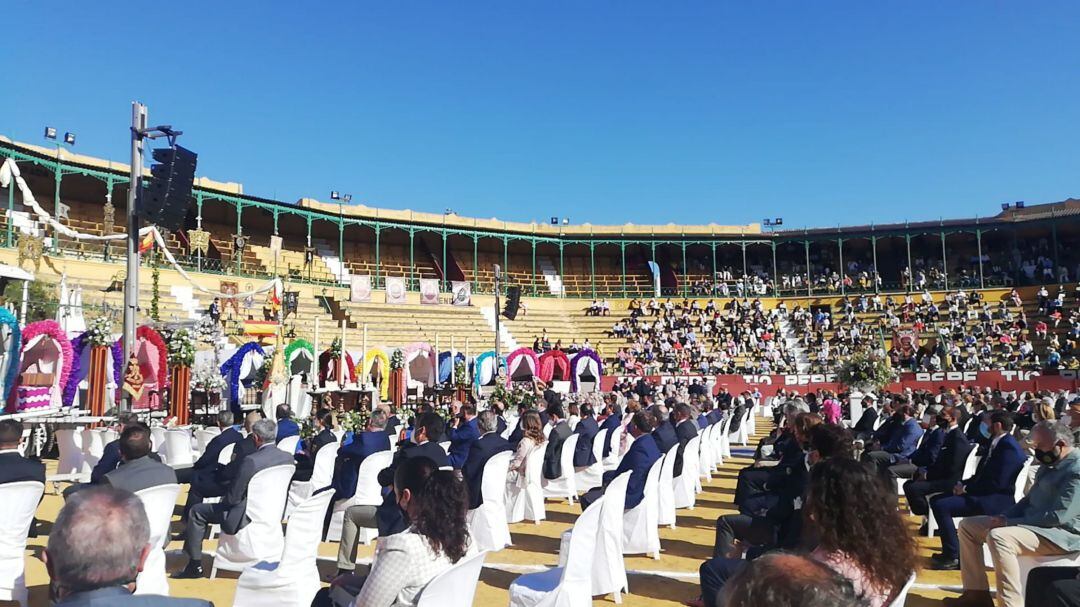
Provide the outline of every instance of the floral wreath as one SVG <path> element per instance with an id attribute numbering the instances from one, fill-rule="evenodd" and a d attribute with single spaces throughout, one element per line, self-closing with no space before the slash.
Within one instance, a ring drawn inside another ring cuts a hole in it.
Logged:
<path id="1" fill-rule="evenodd" d="M 265 357 L 265 353 L 260 345 L 256 342 L 250 342 L 240 347 L 220 368 L 221 374 L 226 377 L 229 390 L 229 400 L 231 408 L 235 414 L 240 412 L 240 399 L 239 392 L 240 380 L 239 376 L 244 359 L 250 353 L 255 352 Z"/>
<path id="2" fill-rule="evenodd" d="M 309 342 L 303 339 L 295 339 L 288 344 L 284 350 L 284 360 L 287 366 L 292 358 L 292 354 L 298 350 L 304 350 L 308 352 L 312 360 L 314 360 L 314 346 Z"/>
<path id="3" fill-rule="evenodd" d="M 336 377 L 332 378 L 328 376 L 330 368 L 330 364 L 332 360 L 340 360 L 340 350 L 336 355 L 331 348 L 321 353 L 318 359 L 318 376 L 319 384 L 322 385 L 329 381 L 336 381 Z M 350 353 L 346 351 L 344 354 L 345 362 L 345 368 L 347 372 L 347 383 L 356 383 L 356 374 L 355 363 Z"/>
<path id="4" fill-rule="evenodd" d="M 18 376 L 22 338 L 21 330 L 18 321 L 11 311 L 5 308 L 0 308 L 0 325 L 7 325 L 11 333 L 11 343 L 6 354 L 9 365 L 3 380 L 3 397 L 5 402 L 10 394 Z"/>
<path id="5" fill-rule="evenodd" d="M 65 387 L 70 376 L 73 356 L 71 344 L 63 328 L 54 320 L 43 320 L 28 324 L 23 331 L 21 349 L 30 343 L 39 336 L 44 336 L 52 339 L 59 344 L 62 359 L 62 366 L 57 386 Z M 11 413 L 17 412 L 17 401 L 11 397 L 14 392 L 9 393 L 7 411 Z"/>

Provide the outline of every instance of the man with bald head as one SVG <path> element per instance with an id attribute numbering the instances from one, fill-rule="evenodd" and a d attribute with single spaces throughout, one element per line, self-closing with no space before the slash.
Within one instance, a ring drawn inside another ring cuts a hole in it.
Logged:
<path id="1" fill-rule="evenodd" d="M 116 605 L 131 607 L 207 607 L 213 605 L 205 600 L 172 598 L 163 596 L 133 594 L 137 578 L 151 549 L 149 521 L 139 498 L 127 491 L 112 487 L 103 486 L 85 489 L 70 496 L 53 525 L 43 557 L 50 579 L 50 601 L 58 607 L 110 607 Z"/>

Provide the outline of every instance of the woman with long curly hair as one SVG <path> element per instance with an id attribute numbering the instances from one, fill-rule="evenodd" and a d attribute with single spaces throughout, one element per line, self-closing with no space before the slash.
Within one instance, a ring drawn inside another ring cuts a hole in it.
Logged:
<path id="1" fill-rule="evenodd" d="M 817 546 L 811 555 L 851 580 L 857 590 L 861 592 L 872 607 L 886 606 L 901 589 L 916 569 L 916 542 L 895 505 L 895 496 L 889 495 L 874 470 L 863 464 L 847 458 L 830 458 L 811 468 L 811 481 L 804 509 L 804 536 L 817 538 Z"/>
<path id="2" fill-rule="evenodd" d="M 434 461 L 424 456 L 404 460 L 397 468 L 394 480 L 394 491 L 398 503 L 407 515 L 409 527 L 403 532 L 380 538 L 376 557 L 366 578 L 350 575 L 340 577 L 332 583 L 328 593 L 320 591 L 312 605 L 333 605 L 350 604 L 360 607 L 414 606 L 421 591 L 435 577 L 462 559 L 468 550 L 469 539 L 466 522 L 468 499 L 464 483 L 451 471 L 439 470 Z"/>
<path id="3" fill-rule="evenodd" d="M 538 412 L 534 410 L 529 410 L 522 415 L 521 419 L 522 439 L 518 444 L 510 463 L 508 473 L 507 484 L 524 489 L 526 485 L 526 471 L 529 455 L 539 448 L 543 448 L 545 441 L 543 426 Z"/>

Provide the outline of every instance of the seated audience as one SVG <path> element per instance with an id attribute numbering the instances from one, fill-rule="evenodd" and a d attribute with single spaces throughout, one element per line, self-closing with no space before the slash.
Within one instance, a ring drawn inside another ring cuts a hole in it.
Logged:
<path id="1" fill-rule="evenodd" d="M 149 554 L 150 526 L 142 501 L 130 492 L 112 487 L 93 487 L 76 493 L 69 498 L 57 517 L 48 538 L 48 544 L 42 556 L 50 577 L 49 589 L 52 605 L 67 607 L 103 607 L 115 605 L 139 607 L 148 606 L 202 607 L 213 605 L 200 599 L 186 599 L 149 595 L 134 595 L 136 578 Z"/>
<path id="2" fill-rule="evenodd" d="M 192 506 L 202 503 L 205 497 L 219 497 L 225 495 L 231 481 L 236 477 L 240 464 L 245 457 L 256 450 L 252 428 L 253 424 L 262 418 L 258 411 L 251 411 L 244 417 L 244 428 L 246 437 L 235 427 L 224 430 L 208 444 L 207 451 L 195 464 L 192 472 L 181 471 L 178 475 L 180 482 L 187 481 L 190 485 L 187 499 L 181 518 L 186 521 Z M 230 444 L 234 445 L 230 462 L 223 465 L 218 462 L 221 451 Z M 222 412 L 218 418 L 219 425 L 225 422 L 226 414 L 231 417 L 232 412 Z M 212 451 L 210 445 L 218 452 L 214 457 L 208 457 Z"/>
<path id="3" fill-rule="evenodd" d="M 778 552 L 764 556 L 749 563 L 733 577 L 725 589 L 725 594 L 708 606 L 729 607 L 866 607 L 868 603 L 859 596 L 850 580 L 824 563 L 808 557 Z"/>
<path id="4" fill-rule="evenodd" d="M 141 424 L 126 427 L 120 438 L 121 464 L 114 470 L 106 474 L 103 479 L 103 484 L 134 493 L 144 489 L 177 482 L 177 477 L 172 468 L 149 457 L 151 450 L 150 430 Z"/>
<path id="5" fill-rule="evenodd" d="M 265 419 L 260 419 L 252 425 L 251 437 L 256 450 L 242 459 L 237 474 L 230 482 L 227 490 L 220 503 L 211 504 L 201 503 L 191 508 L 186 529 L 183 549 L 188 559 L 187 565 L 172 577 L 179 579 L 201 578 L 203 574 L 202 565 L 202 543 L 211 524 L 220 524 L 222 533 L 235 535 L 249 523 L 246 516 L 248 484 L 257 472 L 276 466 L 294 464 L 293 456 L 276 447 L 277 428 L 275 422 Z"/>
<path id="6" fill-rule="evenodd" d="M 548 436 L 543 467 L 543 478 L 549 480 L 558 479 L 563 473 L 561 462 L 562 445 L 572 433 L 568 425 L 564 420 L 565 416 L 561 405 L 549 405 L 546 411 L 552 428 Z"/>
<path id="7" fill-rule="evenodd" d="M 28 481 L 46 482 L 45 465 L 39 461 L 24 457 L 19 450 L 22 440 L 23 426 L 22 422 L 12 419 L 0 420 L 0 484 Z"/>
<path id="8" fill-rule="evenodd" d="M 282 404 L 277 406 L 275 413 L 275 417 L 277 421 L 277 430 L 276 443 L 288 437 L 301 435 L 299 426 L 292 418 L 292 411 L 290 405 L 286 404 Z"/>
<path id="9" fill-rule="evenodd" d="M 546 440 L 538 412 L 531 410 L 523 413 L 520 424 L 523 435 L 514 452 L 508 473 L 507 484 L 516 486 L 521 489 L 526 488 L 526 471 L 529 457 L 534 451 L 543 447 Z"/>
<path id="10" fill-rule="evenodd" d="M 1028 575 L 1024 600 L 1026 605 L 1053 607 L 1080 607 L 1080 567 L 1066 567 L 1043 566 L 1033 568 Z"/>
<path id="11" fill-rule="evenodd" d="M 896 422 L 896 426 L 887 442 L 882 443 L 881 450 L 863 452 L 862 461 L 873 463 L 882 475 L 887 475 L 889 467 L 898 464 L 908 463 L 916 448 L 923 431 L 918 422 L 914 419 L 915 411 L 909 404 L 903 404 L 894 415 Z"/>
<path id="12" fill-rule="evenodd" d="M 105 446 L 101 457 L 95 465 L 91 472 L 90 484 L 101 484 L 104 475 L 113 470 L 119 465 L 121 461 L 119 445 L 119 437 L 118 439 L 109 442 Z M 125 428 L 131 425 L 140 423 L 136 414 L 132 413 L 121 413 L 116 417 L 121 434 Z"/>
<path id="13" fill-rule="evenodd" d="M 962 606 L 993 605 L 983 559 L 983 545 L 989 549 L 994 565 L 998 603 L 1003 607 L 1021 607 L 1025 604 L 1018 556 L 1055 556 L 1080 551 L 1080 464 L 1080 451 L 1076 451 L 1072 433 L 1064 426 L 1044 420 L 1034 427 L 1030 437 L 1039 467 L 1034 484 L 1022 500 L 995 516 L 969 516 L 960 523 L 960 561 L 964 593 L 957 599 L 946 599 L 945 605 Z"/>
<path id="14" fill-rule="evenodd" d="M 453 406 L 456 414 L 453 421 L 453 426 L 449 431 L 449 439 L 451 443 L 449 450 L 448 457 L 451 466 L 456 469 L 461 469 L 468 457 L 470 449 L 481 434 L 477 426 L 477 420 L 476 409 L 474 405 L 455 402 Z"/>
<path id="15" fill-rule="evenodd" d="M 599 427 L 594 417 L 592 407 L 586 403 L 580 406 L 581 417 L 573 431 L 579 436 L 575 449 L 573 465 L 578 469 L 584 469 L 597 462 L 593 452 L 594 441 L 598 435 Z"/>
<path id="16" fill-rule="evenodd" d="M 662 405 L 655 405 L 649 408 L 649 412 L 652 416 L 653 420 L 653 428 L 652 435 L 659 450 L 664 454 L 679 443 L 674 427 L 669 420 L 667 408 Z"/>
<path id="17" fill-rule="evenodd" d="M 928 495 L 951 492 L 954 486 L 961 481 L 968 457 L 973 448 L 957 424 L 957 412 L 955 408 L 945 406 L 935 417 L 935 425 L 944 434 L 940 451 L 930 464 L 921 464 L 918 449 L 912 463 L 918 466 L 909 482 L 904 483 L 903 488 L 912 514 L 925 517 L 928 513 Z"/>
<path id="18" fill-rule="evenodd" d="M 469 500 L 469 510 L 478 508 L 483 504 L 482 486 L 483 474 L 486 464 L 490 458 L 496 454 L 513 450 L 509 442 L 496 433 L 497 421 L 495 413 L 489 409 L 480 413 L 475 419 L 480 437 L 473 442 L 468 452 L 468 456 L 461 468 L 461 473 L 467 489 Z"/>
<path id="19" fill-rule="evenodd" d="M 351 605 L 357 607 L 403 605 L 415 605 L 422 590 L 435 577 L 466 556 L 469 541 L 466 522 L 467 498 L 465 486 L 452 471 L 439 470 L 437 462 L 422 456 L 406 459 L 394 470 L 393 489 L 396 503 L 405 513 L 409 525 L 402 532 L 380 539 L 379 552 L 367 576 L 345 575 L 334 580 L 329 588 L 321 590 L 313 602 L 314 606 Z"/>
<path id="20" fill-rule="evenodd" d="M 631 474 L 627 487 L 624 508 L 628 510 L 637 506 L 644 498 L 644 491 L 646 479 L 651 467 L 662 456 L 650 432 L 652 425 L 649 413 L 641 412 L 634 416 L 629 427 L 630 434 L 634 439 L 619 465 L 615 470 L 603 473 L 603 486 L 591 489 L 580 497 L 583 512 L 590 505 L 602 496 L 607 485 L 620 474 L 630 470 Z"/>
<path id="21" fill-rule="evenodd" d="M 382 504 L 376 508 L 375 520 L 358 519 L 357 525 L 363 527 L 377 527 L 380 538 L 402 532 L 409 527 L 405 512 L 395 499 L 394 492 L 386 490 L 393 487 L 396 470 L 403 463 L 411 459 L 422 457 L 432 460 L 438 468 L 449 467 L 449 461 L 446 453 L 437 441 L 444 432 L 445 424 L 439 415 L 429 410 L 418 414 L 415 418 L 413 431 L 409 440 L 400 442 L 390 466 L 379 472 L 377 480 L 380 486 L 384 487 L 384 499 Z"/>
<path id="22" fill-rule="evenodd" d="M 690 440 L 698 435 L 698 429 L 692 417 L 692 411 L 689 405 L 684 403 L 680 403 L 674 406 L 673 414 L 675 421 L 675 433 L 677 437 L 679 446 L 674 464 L 673 472 L 673 476 L 677 478 L 682 475 L 684 456 L 684 452 Z"/>
<path id="23" fill-rule="evenodd" d="M 333 431 L 333 412 L 327 408 L 321 408 L 315 415 L 319 430 L 314 436 L 301 441 L 300 446 L 301 451 L 295 454 L 295 460 L 297 468 L 293 480 L 303 482 L 309 481 L 313 472 L 315 459 L 318 452 L 323 446 L 337 442 L 337 437 Z"/>
<path id="24" fill-rule="evenodd" d="M 328 527 L 333 511 L 333 505 L 335 501 L 351 499 L 355 495 L 361 466 L 367 457 L 376 453 L 390 450 L 390 440 L 384 429 L 387 419 L 385 410 L 376 408 L 370 415 L 365 431 L 354 433 L 351 441 L 339 448 L 331 487 L 335 494 L 327 511 L 324 527 Z M 368 505 L 354 505 L 347 508 L 343 514 L 342 533 L 339 543 L 338 558 L 339 572 L 351 572 L 354 567 L 359 540 L 359 531 L 361 527 L 376 528 L 376 507 Z"/>
<path id="25" fill-rule="evenodd" d="M 980 421 L 980 432 L 991 439 L 988 449 L 988 454 L 983 457 L 974 476 L 956 484 L 951 492 L 932 498 L 929 504 L 939 528 L 943 552 L 932 555 L 930 567 L 941 570 L 955 570 L 960 568 L 957 532 L 953 518 L 982 515 L 993 516 L 1000 514 L 1015 504 L 1015 482 L 1028 457 L 1011 434 L 1013 423 L 1010 414 L 997 409 Z"/>

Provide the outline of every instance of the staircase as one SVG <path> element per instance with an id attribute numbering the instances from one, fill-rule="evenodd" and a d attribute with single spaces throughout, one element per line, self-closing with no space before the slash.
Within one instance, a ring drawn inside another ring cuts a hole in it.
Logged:
<path id="1" fill-rule="evenodd" d="M 549 290 L 550 294 L 560 297 L 565 296 L 565 289 L 561 277 L 557 272 L 550 259 L 546 257 L 540 257 L 538 261 Z"/>
<path id="2" fill-rule="evenodd" d="M 194 296 L 194 290 L 191 286 L 177 285 L 173 285 L 169 287 L 169 292 L 186 314 L 188 319 L 197 319 L 201 316 L 200 311 L 202 307 L 199 302 Z"/>
<path id="3" fill-rule="evenodd" d="M 806 349 L 801 343 L 790 324 L 786 316 L 780 319 L 779 324 L 787 349 L 794 354 L 797 373 L 808 373 L 810 370 L 810 361 Z"/>
<path id="4" fill-rule="evenodd" d="M 511 335 L 505 322 L 499 322 L 499 336 L 500 342 L 507 352 L 511 352 L 517 349 L 519 345 L 515 338 Z M 496 313 L 494 306 L 480 306 L 479 310 L 481 314 L 487 322 L 491 330 L 495 331 Z"/>
<path id="5" fill-rule="evenodd" d="M 334 249 L 328 242 L 321 240 L 313 240 L 313 244 L 316 248 L 317 253 L 334 277 L 342 284 L 346 285 L 351 284 L 351 275 L 343 261 L 339 258 L 337 253 Z"/>

